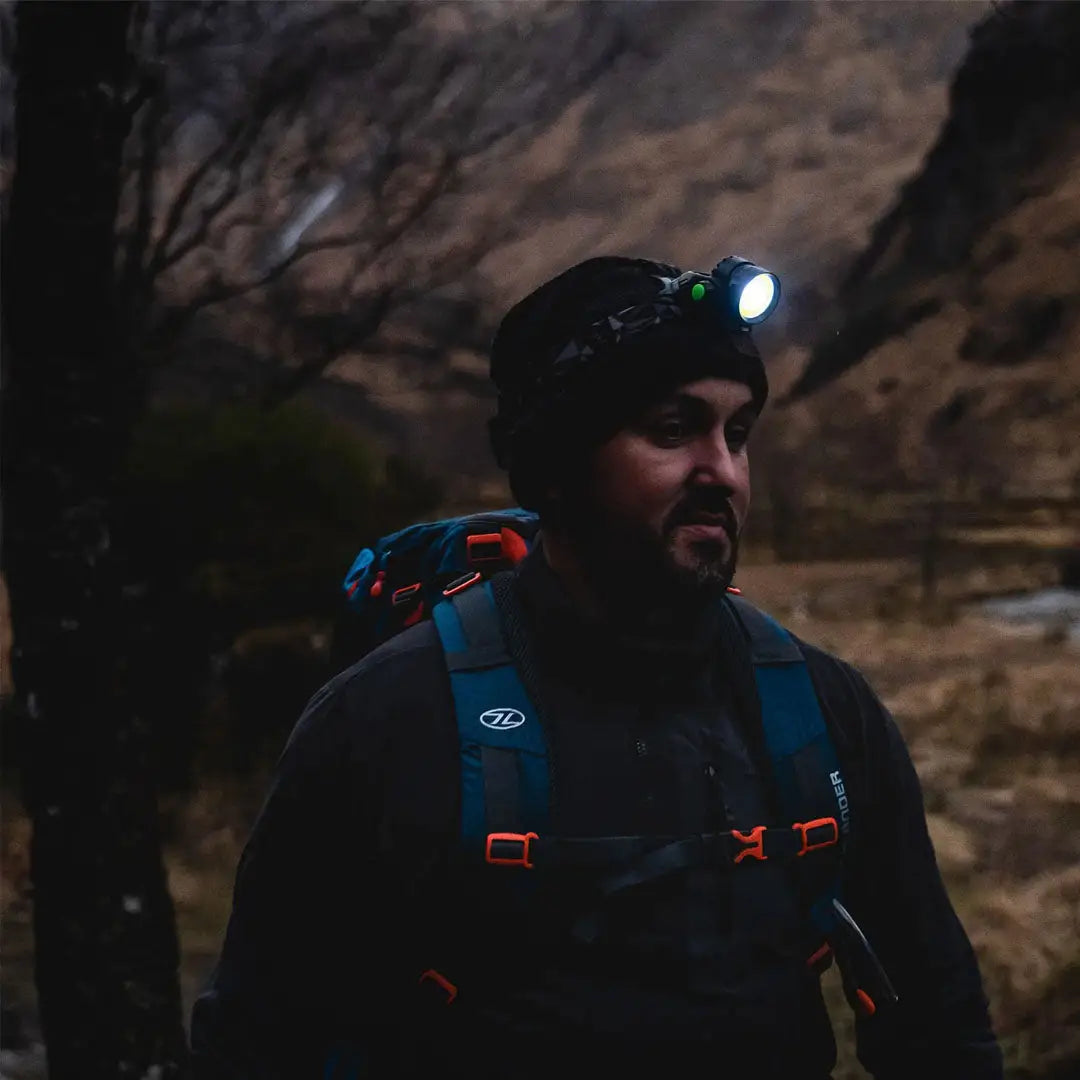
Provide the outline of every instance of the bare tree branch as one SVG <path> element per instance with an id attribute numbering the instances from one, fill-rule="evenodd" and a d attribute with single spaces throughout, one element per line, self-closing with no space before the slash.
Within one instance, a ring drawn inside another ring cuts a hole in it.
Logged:
<path id="1" fill-rule="evenodd" d="M 621 48 L 616 5 L 528 5 L 376 3 L 249 3 L 156 3 L 148 35 L 158 56 L 183 55 L 183 64 L 166 64 L 170 81 L 158 102 L 144 105 L 144 136 L 156 125 L 159 135 L 155 183 L 140 175 L 132 185 L 124 265 L 143 275 L 146 295 L 157 299 L 145 340 L 164 352 L 211 309 L 215 325 L 248 335 L 256 352 L 277 349 L 288 374 L 281 386 L 324 369 L 334 356 L 378 332 L 406 294 L 458 284 L 513 227 L 510 214 L 453 225 L 448 194 L 461 190 L 465 168 L 500 140 L 518 138 L 556 114 Z M 298 343 L 289 327 L 321 313 L 338 329 L 319 342 Z M 132 168 L 154 167 L 146 144 Z"/>
<path id="2" fill-rule="evenodd" d="M 295 367 L 289 370 L 265 391 L 261 403 L 264 408 L 272 408 L 293 396 L 300 388 L 325 371 L 329 364 L 351 347 L 375 334 L 383 324 L 393 305 L 395 290 L 386 286 L 369 299 L 360 318 L 351 324 L 347 333 L 331 336 L 319 350 Z"/>
<path id="3" fill-rule="evenodd" d="M 130 297 L 143 297 L 147 291 L 142 256 L 148 248 L 153 224 L 154 199 L 160 161 L 161 139 L 161 127 L 166 111 L 166 102 L 160 94 L 151 96 L 139 126 L 139 134 L 141 143 L 136 176 L 136 207 L 134 221 L 128 232 L 120 275 L 120 289 Z M 134 305 L 141 316 L 143 305 L 140 301 Z"/>

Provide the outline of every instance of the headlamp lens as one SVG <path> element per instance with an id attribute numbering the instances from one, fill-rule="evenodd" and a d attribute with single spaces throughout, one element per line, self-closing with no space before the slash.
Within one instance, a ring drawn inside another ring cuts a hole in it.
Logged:
<path id="1" fill-rule="evenodd" d="M 773 276 L 765 272 L 758 272 L 742 287 L 738 301 L 738 314 L 742 320 L 749 323 L 760 320 L 770 312 L 776 295 L 776 289 Z"/>

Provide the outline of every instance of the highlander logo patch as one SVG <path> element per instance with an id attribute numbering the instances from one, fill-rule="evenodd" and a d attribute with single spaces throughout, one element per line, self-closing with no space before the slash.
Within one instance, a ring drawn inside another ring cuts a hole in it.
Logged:
<path id="1" fill-rule="evenodd" d="M 521 726 L 525 721 L 525 715 L 516 709 L 508 708 L 495 708 L 488 710 L 481 714 L 480 721 L 484 726 L 494 730 L 509 730 Z"/>

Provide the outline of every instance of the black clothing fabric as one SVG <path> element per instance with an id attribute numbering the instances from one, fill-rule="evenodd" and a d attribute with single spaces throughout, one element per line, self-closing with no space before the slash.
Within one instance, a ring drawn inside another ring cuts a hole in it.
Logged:
<path id="1" fill-rule="evenodd" d="M 600 911 L 596 942 L 584 946 L 569 932 L 585 906 L 589 880 L 461 864 L 458 839 L 459 757 L 449 684 L 435 627 L 426 622 L 398 636 L 337 677 L 312 699 L 283 753 L 276 780 L 242 857 L 222 958 L 192 1017 L 192 1044 L 200 1078 L 321 1077 L 332 1046 L 365 1051 L 371 1077 L 442 1074 L 513 1078 L 582 1074 L 594 1064 L 611 1074 L 697 1076 L 704 1064 L 719 1076 L 825 1080 L 835 1063 L 835 1045 L 816 977 L 807 973 L 803 922 L 786 871 L 764 862 L 736 870 L 704 865 L 628 890 Z M 538 551 L 495 581 L 509 646 L 538 695 L 550 749 L 553 835 L 690 834 L 776 821 L 747 646 L 733 620 L 710 616 L 677 641 L 625 634 L 581 618 Z M 896 1009 L 857 1023 L 858 1057 L 877 1080 L 922 1076 L 998 1080 L 1003 1070 L 973 952 L 944 891 L 928 836 L 918 780 L 894 722 L 856 670 L 816 648 L 804 646 L 809 670 L 844 768 L 853 807 L 852 835 L 843 862 L 843 901 L 858 919 L 901 997 Z M 419 975 L 433 968 L 459 987 L 454 1003 Z"/>

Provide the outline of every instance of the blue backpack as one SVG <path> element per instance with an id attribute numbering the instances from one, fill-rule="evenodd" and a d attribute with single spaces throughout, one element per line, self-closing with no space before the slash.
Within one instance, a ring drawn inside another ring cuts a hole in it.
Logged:
<path id="1" fill-rule="evenodd" d="M 527 554 L 537 534 L 540 522 L 535 514 L 518 508 L 413 525 L 380 539 L 372 548 L 363 548 L 350 567 L 343 583 L 347 607 L 362 624 L 368 650 L 429 616 L 436 604 L 452 594 L 447 587 L 477 581 L 514 566 Z"/>
<path id="2" fill-rule="evenodd" d="M 786 826 L 746 823 L 745 829 L 679 838 L 633 836 L 560 839 L 547 834 L 550 795 L 547 745 L 540 713 L 508 649 L 490 576 L 517 563 L 531 549 L 540 525 L 535 515 L 521 510 L 508 510 L 413 526 L 383 539 L 357 556 L 343 584 L 348 602 L 369 629 L 374 645 L 426 617 L 432 617 L 444 649 L 458 726 L 461 767 L 461 844 L 468 860 L 526 873 L 565 866 L 600 868 L 604 873 L 599 895 L 606 896 L 706 860 L 726 860 L 734 868 L 756 859 L 810 864 L 807 917 L 811 939 L 820 942 L 806 963 L 821 971 L 837 957 L 848 1002 L 864 1016 L 896 1001 L 896 994 L 857 925 L 840 902 L 840 854 L 850 826 L 850 807 L 841 768 L 800 648 L 786 630 L 731 589 L 727 599 L 748 640 L 767 749 Z M 431 968 L 420 975 L 453 1001 L 459 990 L 443 973 Z M 573 930 L 582 941 L 596 938 L 596 913 L 585 913 Z"/>

